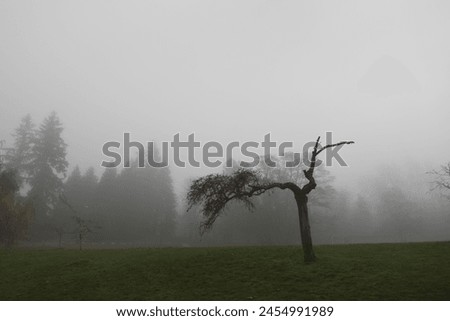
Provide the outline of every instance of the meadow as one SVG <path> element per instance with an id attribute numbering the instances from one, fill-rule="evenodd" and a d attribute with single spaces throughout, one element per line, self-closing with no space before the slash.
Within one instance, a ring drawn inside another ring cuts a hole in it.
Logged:
<path id="1" fill-rule="evenodd" d="M 436 243 L 336 245 L 315 246 L 318 262 L 307 265 L 303 263 L 301 246 L 263 247 L 184 248 L 79 250 L 71 249 L 24 249 L 0 250 L 0 300 L 450 300 L 450 242 Z"/>

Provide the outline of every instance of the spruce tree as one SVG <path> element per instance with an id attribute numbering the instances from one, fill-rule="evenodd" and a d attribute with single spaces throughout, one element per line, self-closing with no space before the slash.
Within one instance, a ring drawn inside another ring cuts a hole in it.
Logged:
<path id="1" fill-rule="evenodd" d="M 8 158 L 8 168 L 14 168 L 17 174 L 19 186 L 20 186 L 30 178 L 31 170 L 31 163 L 33 159 L 33 147 L 35 140 L 35 133 L 36 135 L 35 127 L 30 114 L 23 117 L 20 124 L 12 135 L 14 138 L 14 148 L 12 152 Z"/>
<path id="2" fill-rule="evenodd" d="M 52 112 L 43 122 L 36 134 L 36 138 L 33 145 L 32 152 L 32 160 L 30 164 L 30 170 L 31 176 L 29 181 L 31 188 L 28 195 L 33 203 L 37 217 L 42 217 L 48 214 L 55 206 L 63 189 L 63 180 L 66 174 L 68 163 L 66 160 L 66 144 L 61 136 L 63 129 L 62 125 L 56 113 Z"/>

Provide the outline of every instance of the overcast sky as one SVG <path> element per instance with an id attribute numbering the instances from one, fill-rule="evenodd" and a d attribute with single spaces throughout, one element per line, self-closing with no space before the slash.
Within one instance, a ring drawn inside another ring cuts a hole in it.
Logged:
<path id="1" fill-rule="evenodd" d="M 184 137 L 193 132 L 203 141 L 261 140 L 268 131 L 278 141 L 288 140 L 301 144 L 331 130 L 336 140 L 355 140 L 357 144 L 346 147 L 342 155 L 351 167 L 334 171 L 340 184 L 362 176 L 365 170 L 387 162 L 421 164 L 424 168 L 450 161 L 450 1 L 333 1 L 284 1 L 280 0 L 238 1 L 60 1 L 33 1 L 1 0 L 0 5 L 0 138 L 11 142 L 10 134 L 25 114 L 30 113 L 38 124 L 54 109 L 65 126 L 64 137 L 69 146 L 68 157 L 71 166 L 78 164 L 84 169 L 92 164 L 100 174 L 101 146 L 108 140 L 120 140 L 124 131 L 131 132 L 131 137 L 140 140 L 169 140 L 178 132 Z M 191 174 L 186 171 L 174 170 L 177 182 Z"/>

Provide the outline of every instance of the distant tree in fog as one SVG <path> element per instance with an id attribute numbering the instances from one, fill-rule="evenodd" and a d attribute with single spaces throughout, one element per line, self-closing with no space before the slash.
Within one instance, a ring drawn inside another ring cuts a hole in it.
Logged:
<path id="1" fill-rule="evenodd" d="M 28 194 L 35 208 L 37 216 L 41 218 L 49 213 L 54 208 L 63 189 L 63 179 L 66 174 L 68 163 L 66 160 L 66 144 L 61 136 L 63 129 L 61 122 L 55 112 L 52 112 L 43 122 L 37 131 L 32 150 L 32 160 L 30 163 L 30 179 L 29 181 L 31 188 Z"/>
<path id="2" fill-rule="evenodd" d="M 75 223 L 74 231 L 68 232 L 75 235 L 79 246 L 79 250 L 82 250 L 82 246 L 83 242 L 88 235 L 94 232 L 94 229 L 98 229 L 102 228 L 98 225 L 96 225 L 94 221 L 83 217 L 82 208 L 77 210 L 77 209 L 73 207 L 64 194 L 60 194 L 60 202 L 66 206 L 72 214 L 71 218 Z M 57 232 L 67 232 L 67 230 L 62 227 L 62 230 L 57 230 Z M 60 233 L 59 246 L 61 246 L 61 235 Z"/>
<path id="3" fill-rule="evenodd" d="M 197 205 L 201 205 L 201 210 L 205 219 L 202 223 L 202 232 L 211 228 L 216 220 L 223 212 L 228 203 L 232 201 L 240 201 L 250 209 L 254 207 L 252 198 L 265 193 L 274 189 L 287 189 L 293 192 L 296 201 L 300 225 L 300 231 L 304 256 L 304 261 L 307 263 L 315 261 L 316 257 L 313 249 L 308 211 L 308 194 L 317 187 L 317 183 L 314 177 L 314 172 L 316 165 L 316 159 L 319 154 L 326 149 L 340 145 L 353 143 L 347 141 L 319 147 L 319 137 L 316 142 L 312 153 L 309 168 L 292 174 L 296 175 L 301 173 L 305 178 L 305 184 L 300 187 L 297 182 L 294 176 L 290 177 L 291 181 L 286 181 L 285 178 L 264 175 L 261 171 L 241 168 L 230 174 L 212 174 L 197 179 L 192 182 L 187 197 L 189 208 Z"/>
<path id="4" fill-rule="evenodd" d="M 82 217 L 75 215 L 73 217 L 74 221 L 75 220 L 77 228 L 75 231 L 75 233 L 77 237 L 79 245 L 79 250 L 82 250 L 82 246 L 85 239 L 89 234 L 93 233 L 93 229 L 91 225 L 93 221 L 84 219 Z M 99 225 L 95 227 L 99 228 Z"/>
<path id="5" fill-rule="evenodd" d="M 155 168 L 148 166 L 140 169 L 136 161 L 131 161 L 128 167 L 119 172 L 116 168 L 106 168 L 98 182 L 93 177 L 92 170 L 88 170 L 84 176 L 80 178 L 81 193 L 77 193 L 77 198 L 82 198 L 76 203 L 88 205 L 83 212 L 90 215 L 79 215 L 86 219 L 91 218 L 103 228 L 92 236 L 98 241 L 105 241 L 131 244 L 156 245 L 172 244 L 175 231 L 176 202 L 169 168 Z M 66 186 L 68 198 L 70 197 L 69 187 L 70 176 Z"/>
<path id="6" fill-rule="evenodd" d="M 115 235 L 120 239 L 136 242 L 140 242 L 158 245 L 167 244 L 171 242 L 173 238 L 175 230 L 176 202 L 169 168 L 156 168 L 148 166 L 143 168 L 139 168 L 136 162 L 132 162 L 129 168 L 125 168 L 119 173 L 115 179 L 115 187 L 112 191 L 117 197 L 113 201 L 114 207 L 111 212 L 106 214 L 114 217 L 114 222 Z"/>
<path id="7" fill-rule="evenodd" d="M 33 159 L 33 147 L 35 142 L 36 134 L 35 126 L 30 115 L 29 114 L 22 118 L 21 122 L 12 135 L 14 138 L 14 147 L 7 158 L 7 166 L 16 170 L 19 186 L 30 178 L 31 172 L 31 163 Z"/>
<path id="8" fill-rule="evenodd" d="M 427 202 L 425 193 L 426 189 L 420 178 L 416 173 L 417 169 L 405 166 L 398 166 L 390 164 L 385 164 L 380 166 L 372 177 L 368 176 L 364 178 L 362 187 L 364 197 L 372 204 L 370 206 L 373 212 L 373 221 L 372 238 L 379 242 L 405 242 L 418 239 L 416 238 L 424 232 L 424 221 L 430 222 L 430 211 L 426 208 Z M 363 230 L 369 233 L 371 226 L 366 226 Z M 359 222 L 357 226 L 361 225 L 364 222 Z"/>
<path id="9" fill-rule="evenodd" d="M 434 170 L 428 173 L 433 176 L 432 189 L 433 190 L 438 190 L 442 192 L 444 196 L 450 199 L 450 161 L 448 164 L 444 165 L 438 170 Z"/>
<path id="10" fill-rule="evenodd" d="M 63 186 L 63 191 L 60 196 L 59 203 L 53 211 L 51 216 L 48 220 L 48 224 L 58 237 L 58 243 L 61 248 L 62 237 L 66 234 L 74 234 L 79 235 L 80 227 L 80 221 L 95 220 L 95 194 L 97 190 L 97 178 L 93 168 L 91 167 L 82 175 L 78 165 L 74 169 L 71 173 Z M 84 240 L 88 233 L 82 236 Z"/>
<path id="11" fill-rule="evenodd" d="M 97 187 L 96 198 L 96 214 L 103 227 L 102 231 L 100 231 L 100 238 L 109 241 L 113 240 L 113 236 L 117 236 L 119 229 L 115 228 L 120 225 L 118 218 L 118 206 L 121 202 L 120 197 L 118 183 L 118 173 L 117 168 L 114 167 L 110 168 L 106 168 L 101 176 Z"/>
<path id="12" fill-rule="evenodd" d="M 67 179 L 64 185 L 64 193 L 66 198 L 70 200 L 71 203 L 75 203 L 75 204 L 79 203 L 82 198 L 81 193 L 83 193 L 84 186 L 83 185 L 83 180 L 82 176 L 81 171 L 78 165 L 77 165 L 70 174 Z"/>

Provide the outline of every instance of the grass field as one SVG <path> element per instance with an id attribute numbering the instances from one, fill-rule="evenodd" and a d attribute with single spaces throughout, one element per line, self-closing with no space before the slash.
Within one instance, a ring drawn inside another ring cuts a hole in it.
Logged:
<path id="1" fill-rule="evenodd" d="M 301 247 L 261 247 L 133 249 L 109 250 L 36 250 L 20 249 L 0 251 L 0 300 L 7 300 L 450 300 L 450 243 L 418 243 L 414 244 L 389 244 L 317 246 L 318 263 L 303 265 Z"/>

